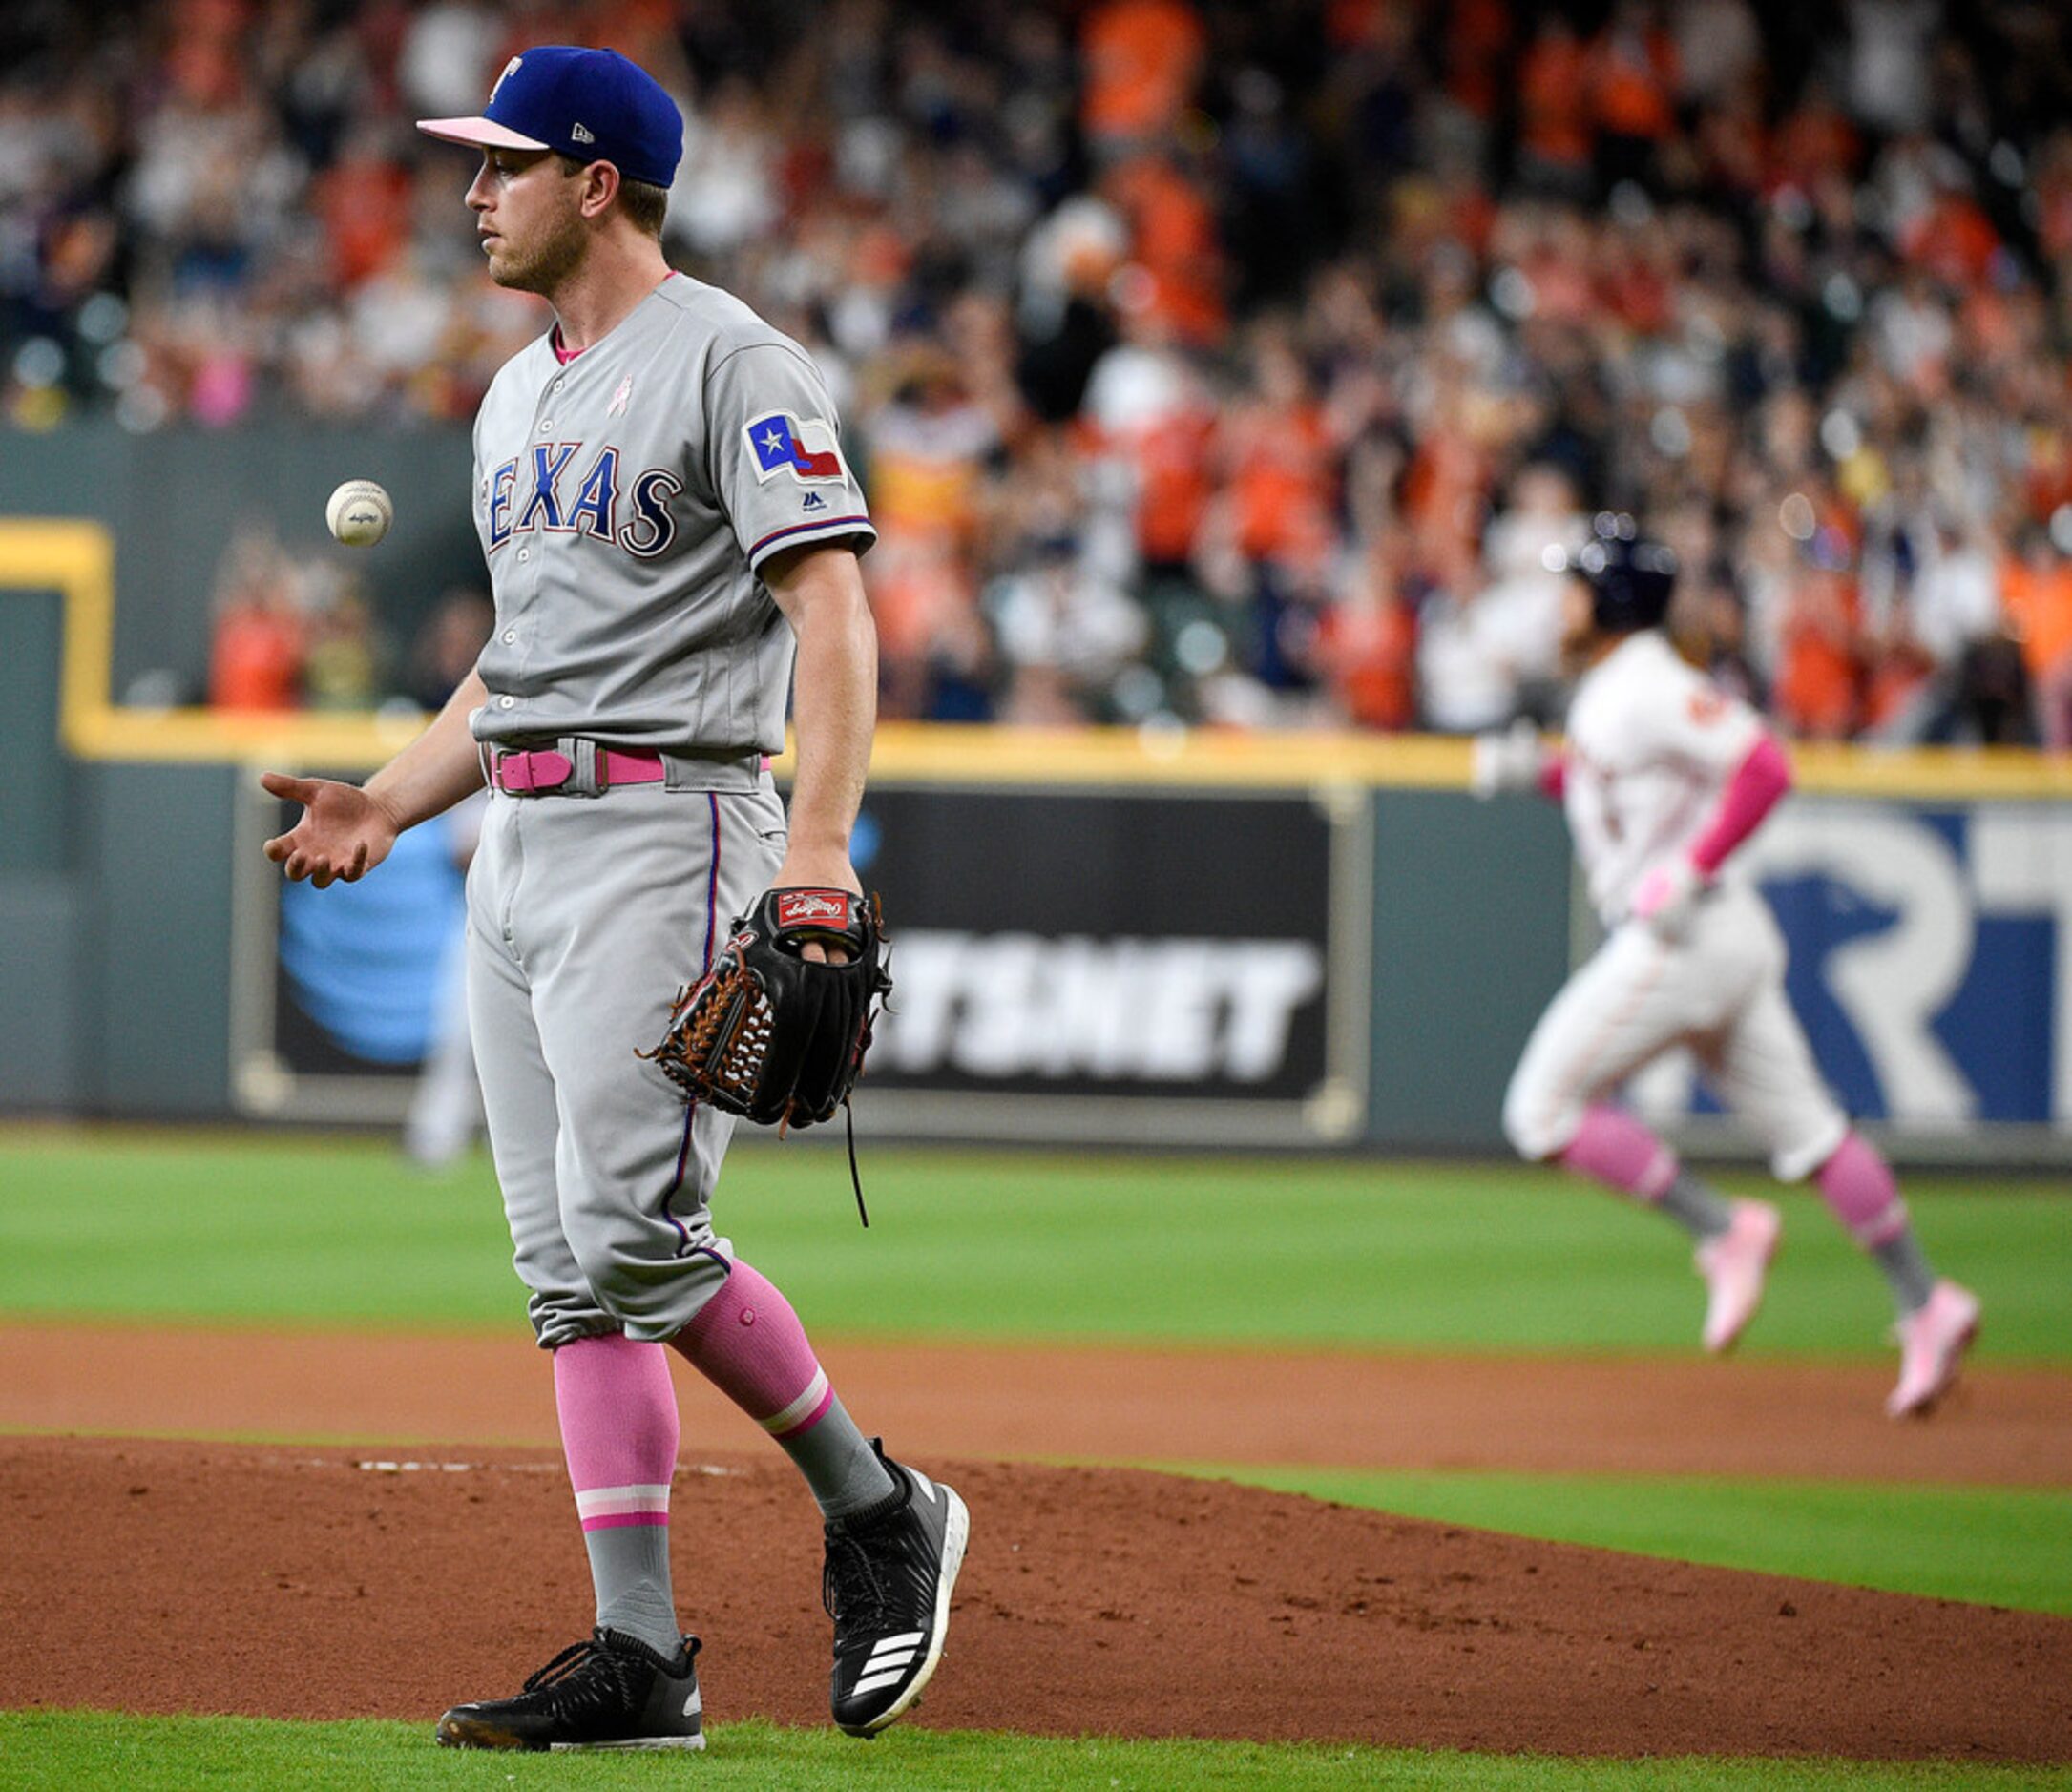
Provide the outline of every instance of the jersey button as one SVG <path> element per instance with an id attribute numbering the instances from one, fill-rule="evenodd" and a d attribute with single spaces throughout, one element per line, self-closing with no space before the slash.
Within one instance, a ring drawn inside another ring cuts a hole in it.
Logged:
<path id="1" fill-rule="evenodd" d="M 540 426 L 540 432 L 543 436 L 549 434 L 553 431 L 554 426 L 552 419 L 542 419 Z"/>
<path id="2" fill-rule="evenodd" d="M 517 559 L 521 562 L 529 561 L 530 556 L 530 549 L 521 549 L 517 555 Z"/>
<path id="3" fill-rule="evenodd" d="M 513 644 L 516 638 L 514 630 L 507 630 L 502 634 L 501 640 L 506 644 Z"/>
<path id="4" fill-rule="evenodd" d="M 514 706 L 514 698 L 507 695 L 498 698 L 498 707 L 507 710 Z"/>

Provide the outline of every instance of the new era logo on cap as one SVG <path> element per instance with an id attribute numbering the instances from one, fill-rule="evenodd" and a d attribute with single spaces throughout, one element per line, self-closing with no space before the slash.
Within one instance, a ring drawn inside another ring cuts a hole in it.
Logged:
<path id="1" fill-rule="evenodd" d="M 481 148 L 559 152 L 584 161 L 611 161 L 625 179 L 667 188 L 672 183 L 682 153 L 682 119 L 675 102 L 650 75 L 615 51 L 543 45 L 513 57 L 502 69 L 481 117 L 419 120 L 418 128 L 433 137 Z"/>

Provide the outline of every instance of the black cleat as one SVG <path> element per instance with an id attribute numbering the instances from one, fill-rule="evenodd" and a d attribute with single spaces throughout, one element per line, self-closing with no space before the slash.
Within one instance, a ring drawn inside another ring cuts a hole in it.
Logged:
<path id="1" fill-rule="evenodd" d="M 439 1719 L 435 1740 L 445 1746 L 534 1750 L 626 1749 L 702 1749 L 701 1706 L 695 1667 L 699 1639 L 686 1636 L 674 1661 L 635 1638 L 600 1627 L 585 1641 L 570 1646 L 526 1680 L 523 1692 L 511 1698 L 456 1705 Z"/>
<path id="2" fill-rule="evenodd" d="M 886 1512 L 827 1524 L 824 1603 L 835 1625 L 831 1700 L 834 1721 L 846 1734 L 869 1738 L 892 1723 L 914 1703 L 941 1658 L 954 1583 L 967 1549 L 969 1511 L 954 1490 L 884 1456 L 881 1442 L 872 1445 L 902 1494 L 898 1504 Z"/>

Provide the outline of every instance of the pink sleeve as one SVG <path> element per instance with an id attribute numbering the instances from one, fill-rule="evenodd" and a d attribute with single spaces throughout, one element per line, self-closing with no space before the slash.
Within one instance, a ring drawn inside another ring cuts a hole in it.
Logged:
<path id="1" fill-rule="evenodd" d="M 1789 761 L 1774 736 L 1763 733 L 1729 779 L 1712 819 L 1690 847 L 1689 860 L 1706 878 L 1714 875 L 1730 853 L 1754 830 L 1792 783 Z"/>
<path id="2" fill-rule="evenodd" d="M 1536 787 L 1541 796 L 1557 802 L 1563 801 L 1567 780 L 1568 762 L 1566 753 L 1551 752 L 1544 757 L 1536 782 Z"/>

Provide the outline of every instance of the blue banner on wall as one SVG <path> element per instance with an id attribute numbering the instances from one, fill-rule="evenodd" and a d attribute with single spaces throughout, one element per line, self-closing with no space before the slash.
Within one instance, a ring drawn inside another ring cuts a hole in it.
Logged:
<path id="1" fill-rule="evenodd" d="M 307 884 L 283 884 L 280 895 L 280 988 L 276 1048 L 289 1068 L 302 1072 L 413 1067 L 427 1055 L 436 1031 L 446 959 L 460 947 L 463 913 L 462 875 L 442 827 L 427 826 L 404 833 L 376 874 L 353 884 L 336 884 L 322 891 Z"/>
<path id="2" fill-rule="evenodd" d="M 1779 920 L 1792 954 L 1788 987 L 1827 1077 L 1852 1113 L 1906 1131 L 1948 1135 L 1985 1120 L 2072 1128 L 2072 814 L 2060 805 L 2011 802 L 1928 806 L 1804 797 L 1790 802 L 1749 845 L 1748 863 Z M 1666 1079 L 1656 1079 L 1642 1098 L 1654 1111 L 1678 1106 L 1678 1090 Z"/>

